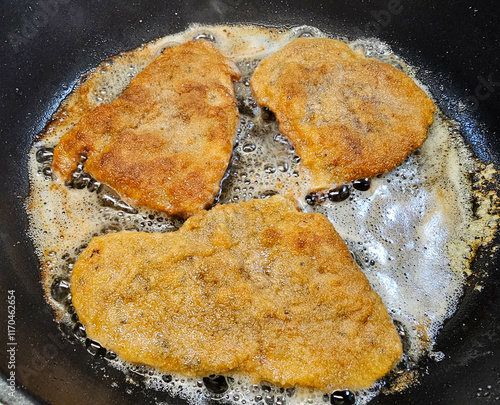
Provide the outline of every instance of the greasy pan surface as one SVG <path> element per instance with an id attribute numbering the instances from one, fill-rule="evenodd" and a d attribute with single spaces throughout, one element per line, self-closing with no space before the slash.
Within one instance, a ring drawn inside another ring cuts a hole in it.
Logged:
<path id="1" fill-rule="evenodd" d="M 161 36 L 183 30 L 190 22 L 221 23 L 240 22 L 299 25 L 306 24 L 351 37 L 374 34 L 391 45 L 396 52 L 421 69 L 418 75 L 431 89 L 445 113 L 462 123 L 463 133 L 477 156 L 485 162 L 500 163 L 500 25 L 500 4 L 496 1 L 411 1 L 399 0 L 369 1 L 353 0 L 348 2 L 286 1 L 270 4 L 266 1 L 225 0 L 191 1 L 127 1 L 41 0 L 37 1 L 7 0 L 0 3 L 1 56 L 0 61 L 0 167 L 1 179 L 0 208 L 0 374 L 0 402 L 11 403 L 88 404 L 182 402 L 160 393 L 142 391 L 141 387 L 127 384 L 120 372 L 104 369 L 104 361 L 89 355 L 81 345 L 62 340 L 51 311 L 43 298 L 37 259 L 26 233 L 27 221 L 23 205 L 29 189 L 26 167 L 28 151 L 33 140 L 80 75 L 106 58 Z M 445 325 L 435 349 L 445 352 L 445 360 L 424 365 L 420 384 L 399 394 L 375 398 L 374 404 L 471 404 L 496 403 L 500 393 L 500 255 L 483 250 L 473 266 L 476 271 L 489 273 L 483 281 L 483 292 L 467 290 L 458 313 Z M 13 397 L 9 397 L 5 381 L 8 374 L 7 339 L 7 298 L 9 290 L 15 290 L 16 308 L 16 375 L 18 386 Z M 113 379 L 103 378 L 103 374 L 117 374 Z M 461 107 L 457 100 L 465 100 L 466 108 Z"/>

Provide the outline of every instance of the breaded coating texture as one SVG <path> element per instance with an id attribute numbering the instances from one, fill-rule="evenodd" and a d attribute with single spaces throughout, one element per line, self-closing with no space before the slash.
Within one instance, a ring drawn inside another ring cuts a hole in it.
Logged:
<path id="1" fill-rule="evenodd" d="M 245 373 L 255 381 L 267 381 L 284 387 L 297 385 L 330 391 L 342 388 L 356 389 L 370 386 L 392 369 L 403 354 L 400 338 L 379 296 L 373 291 L 364 275 L 356 265 L 344 243 L 325 216 L 298 212 L 292 202 L 279 195 L 268 199 L 219 206 L 189 218 L 177 232 L 165 233 L 120 232 L 94 238 L 75 263 L 71 279 L 72 299 L 80 320 L 85 325 L 88 336 L 132 363 L 149 365 L 167 373 L 177 372 L 190 376 L 206 376 L 213 374 Z"/>
<path id="2" fill-rule="evenodd" d="M 391 170 L 399 164 L 426 139 L 428 127 L 432 124 L 435 107 L 431 99 L 404 73 L 388 64 L 353 51 L 343 42 L 325 38 L 298 38 L 276 53 L 260 62 L 253 75 L 250 82 L 254 97 L 259 104 L 270 108 L 275 114 L 280 125 L 280 131 L 292 141 L 301 160 L 302 170 L 311 177 L 310 191 L 326 189 L 357 179 L 366 178 Z"/>
<path id="3" fill-rule="evenodd" d="M 91 111 L 62 137 L 54 152 L 53 171 L 62 181 L 69 181 L 83 155 L 87 158 L 83 169 L 98 180 L 111 186 L 133 205 L 146 206 L 177 216 L 187 217 L 209 206 L 220 189 L 220 184 L 230 159 L 238 121 L 237 101 L 234 96 L 233 81 L 240 78 L 240 73 L 234 64 L 223 56 L 210 41 L 200 40 L 167 49 L 131 81 L 130 85 L 119 98 L 109 104 L 100 105 Z"/>

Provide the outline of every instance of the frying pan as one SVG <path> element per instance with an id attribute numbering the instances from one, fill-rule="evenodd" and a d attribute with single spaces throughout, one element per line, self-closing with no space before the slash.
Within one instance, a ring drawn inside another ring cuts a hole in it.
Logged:
<path id="1" fill-rule="evenodd" d="M 153 391 L 143 391 L 139 375 L 135 384 L 127 383 L 121 373 L 105 367 L 105 360 L 88 354 L 84 347 L 64 337 L 53 318 L 53 313 L 43 298 L 38 262 L 32 244 L 26 235 L 27 219 L 23 205 L 28 194 L 27 155 L 32 142 L 81 74 L 108 57 L 159 37 L 183 30 L 191 21 L 208 24 L 245 22 L 272 25 L 312 25 L 329 32 L 350 37 L 375 36 L 390 44 L 394 51 L 417 68 L 417 77 L 430 87 L 435 99 L 447 116 L 459 122 L 466 140 L 480 161 L 500 165 L 500 56 L 500 4 L 495 0 L 442 0 L 318 1 L 286 0 L 270 3 L 264 0 L 158 0 L 134 1 L 44 0 L 7 0 L 0 3 L 1 58 L 0 65 L 0 235 L 0 374 L 0 401 L 9 404 L 116 404 L 158 403 L 181 404 L 181 400 Z M 434 349 L 446 353 L 441 362 L 429 361 L 421 365 L 419 383 L 401 393 L 378 396 L 372 404 L 472 404 L 497 403 L 500 391 L 500 255 L 490 247 L 499 244 L 497 238 L 489 248 L 481 248 L 472 266 L 474 270 L 457 313 L 445 324 Z M 15 297 L 16 389 L 13 397 L 9 395 L 7 341 L 7 296 L 12 289 Z M 482 284 L 482 291 L 472 288 L 478 283 Z"/>

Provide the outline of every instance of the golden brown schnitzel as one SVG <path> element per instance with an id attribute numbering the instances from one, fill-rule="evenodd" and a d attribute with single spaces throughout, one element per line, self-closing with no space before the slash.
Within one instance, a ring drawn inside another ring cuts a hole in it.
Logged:
<path id="1" fill-rule="evenodd" d="M 109 185 L 134 205 L 147 206 L 173 215 L 187 217 L 209 206 L 220 189 L 220 183 L 229 162 L 238 121 L 237 103 L 232 82 L 240 78 L 240 73 L 234 64 L 222 55 L 211 42 L 200 40 L 167 49 L 131 81 L 130 85 L 119 98 L 109 104 L 103 104 L 92 110 L 62 137 L 54 152 L 53 171 L 61 180 L 68 181 L 84 155 L 86 159 L 84 169 L 98 180 Z"/>
<path id="2" fill-rule="evenodd" d="M 251 86 L 255 99 L 260 105 L 268 107 L 274 112 L 280 125 L 280 131 L 292 141 L 301 160 L 302 170 L 311 177 L 310 191 L 326 189 L 353 180 L 371 177 L 390 170 L 398 165 L 426 139 L 428 127 L 432 124 L 435 108 L 431 99 L 404 73 L 388 64 L 372 58 L 367 58 L 351 49 L 343 42 L 325 38 L 298 38 L 276 53 L 260 62 L 251 79 Z"/>
<path id="3" fill-rule="evenodd" d="M 245 373 L 257 381 L 263 380 L 282 386 L 300 385 L 329 391 L 340 388 L 356 389 L 370 386 L 394 367 L 402 355 L 401 342 L 384 305 L 352 258 L 345 244 L 324 215 L 298 212 L 292 202 L 279 195 L 268 199 L 219 206 L 189 218 L 178 231 L 168 233 L 120 232 L 94 238 L 75 263 L 71 279 L 71 289 L 73 304 L 90 337 L 128 361 L 152 366 L 165 372 L 178 372 L 192 376 L 204 376 L 212 374 Z"/>

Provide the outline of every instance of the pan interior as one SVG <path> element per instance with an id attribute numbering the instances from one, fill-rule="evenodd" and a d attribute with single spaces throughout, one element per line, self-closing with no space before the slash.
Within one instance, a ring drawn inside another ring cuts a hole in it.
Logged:
<path id="1" fill-rule="evenodd" d="M 365 54 L 391 64 L 411 76 L 429 94 L 425 86 L 416 79 L 412 67 L 392 52 L 389 46 L 375 39 L 350 41 L 307 26 L 289 29 L 252 26 L 193 26 L 184 32 L 166 37 L 133 51 L 119 55 L 103 63 L 87 75 L 85 79 L 62 104 L 53 121 L 31 149 L 29 166 L 32 190 L 29 200 L 30 232 L 43 266 L 43 282 L 47 300 L 55 311 L 57 320 L 69 330 L 78 331 L 78 320 L 72 313 L 67 291 L 72 265 L 80 252 L 94 235 L 123 230 L 166 232 L 177 230 L 181 222 L 154 211 L 139 208 L 137 214 L 110 189 L 99 187 L 83 172 L 76 175 L 71 189 L 52 180 L 50 170 L 50 151 L 61 137 L 88 109 L 118 97 L 130 80 L 165 48 L 196 38 L 213 40 L 224 54 L 235 61 L 244 75 L 235 86 L 241 119 L 231 164 L 222 185 L 218 203 L 223 204 L 264 197 L 277 193 L 294 193 L 302 210 L 325 213 L 347 243 L 356 260 L 383 301 L 399 330 L 404 343 L 404 360 L 388 379 L 389 389 L 398 390 L 414 381 L 417 363 L 424 358 L 442 359 L 446 354 L 432 350 L 442 324 L 456 311 L 476 247 L 493 236 L 498 221 L 490 213 L 495 202 L 484 186 L 494 179 L 495 170 L 476 161 L 462 139 L 459 126 L 438 112 L 424 145 L 395 170 L 372 180 L 369 191 L 360 191 L 350 187 L 350 197 L 341 202 L 323 201 L 314 207 L 306 203 L 307 180 L 298 169 L 300 162 L 291 144 L 279 131 L 277 122 L 252 99 L 248 81 L 258 62 L 298 37 L 324 36 L 344 40 L 354 49 L 361 49 Z M 298 388 L 288 391 L 262 384 L 256 386 L 242 376 L 234 375 L 229 380 L 229 390 L 223 395 L 233 403 L 253 403 L 272 395 L 274 402 L 301 403 L 323 403 L 325 393 Z M 127 364 L 115 358 L 108 358 L 109 366 L 149 374 L 145 384 L 152 390 L 164 390 L 193 403 L 207 401 L 215 395 L 199 380 L 174 375 L 169 378 L 153 371 Z M 375 396 L 386 383 L 382 381 L 371 389 L 356 393 L 357 403 L 366 403 Z M 83 100 L 84 110 L 72 108 Z M 85 335 L 76 338 L 89 345 Z"/>

